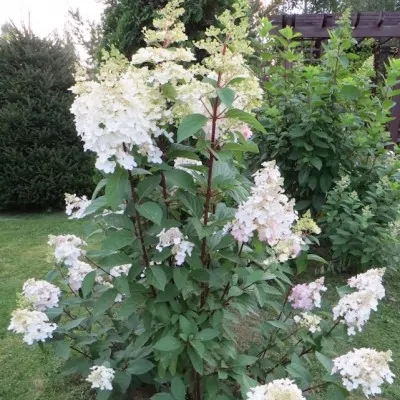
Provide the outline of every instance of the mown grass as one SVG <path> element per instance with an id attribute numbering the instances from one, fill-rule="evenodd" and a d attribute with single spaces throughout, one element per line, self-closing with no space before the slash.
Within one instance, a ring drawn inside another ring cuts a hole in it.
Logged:
<path id="1" fill-rule="evenodd" d="M 23 343 L 21 338 L 7 331 L 10 314 L 15 307 L 16 293 L 20 291 L 24 281 L 30 277 L 43 278 L 50 268 L 46 260 L 48 255 L 47 234 L 60 234 L 71 233 L 83 236 L 84 221 L 69 221 L 63 213 L 55 214 L 18 215 L 0 215 L 0 400 L 86 400 L 90 398 L 87 384 L 78 381 L 68 379 L 60 375 L 61 361 L 49 353 L 44 354 L 36 347 L 30 347 Z M 400 320 L 399 315 L 400 273 L 390 273 L 386 280 L 388 297 L 380 305 L 379 312 L 374 314 L 370 322 L 364 331 L 353 339 L 352 343 L 342 346 L 341 354 L 354 347 L 372 347 L 381 350 L 392 349 L 394 362 L 391 369 L 400 378 Z M 400 400 L 400 381 L 396 381 L 393 385 L 385 387 L 384 394 L 379 400 Z M 362 400 L 364 396 L 353 395 L 351 400 Z"/>
<path id="2" fill-rule="evenodd" d="M 83 235 L 83 223 L 79 221 L 69 221 L 64 214 L 51 214 L 21 215 L 18 216 L 8 215 L 0 215 L 0 400 L 81 400 L 89 398 L 87 385 L 67 379 L 59 374 L 61 362 L 50 353 L 44 355 L 38 347 L 25 345 L 19 336 L 7 332 L 11 311 L 15 308 L 17 292 L 21 291 L 21 286 L 26 279 L 32 277 L 39 279 L 44 277 L 51 267 L 46 260 L 48 255 L 47 236 L 51 234 L 73 233 L 79 235 Z"/>

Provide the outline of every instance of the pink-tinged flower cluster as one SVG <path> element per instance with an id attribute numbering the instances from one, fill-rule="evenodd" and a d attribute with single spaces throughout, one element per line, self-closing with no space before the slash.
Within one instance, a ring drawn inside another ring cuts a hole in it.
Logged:
<path id="1" fill-rule="evenodd" d="M 250 128 L 249 125 L 245 124 L 244 124 L 240 126 L 240 131 L 244 138 L 247 140 L 251 139 L 253 135 L 253 133 Z"/>
<path id="2" fill-rule="evenodd" d="M 324 285 L 324 278 L 322 277 L 313 282 L 306 284 L 299 284 L 294 286 L 288 299 L 294 309 L 302 309 L 307 311 L 311 311 L 314 307 L 321 308 L 321 292 L 328 290 Z"/>
<path id="3" fill-rule="evenodd" d="M 343 384 L 347 390 L 352 391 L 361 388 L 366 397 L 373 396 L 381 393 L 381 386 L 385 381 L 392 385 L 394 375 L 389 368 L 389 362 L 391 362 L 392 351 L 383 352 L 379 352 L 373 349 L 364 348 L 356 349 L 344 355 L 333 359 L 333 365 L 332 374 L 338 373 L 341 375 Z"/>
<path id="4" fill-rule="evenodd" d="M 231 232 L 235 239 L 241 242 L 248 242 L 253 236 L 255 231 L 257 232 L 260 240 L 265 241 L 275 250 L 279 261 L 283 262 L 289 259 L 297 256 L 301 249 L 302 240 L 299 234 L 293 233 L 292 226 L 298 218 L 297 213 L 294 208 L 294 201 L 288 199 L 283 190 L 283 179 L 275 162 L 267 162 L 262 164 L 263 168 L 258 171 L 254 174 L 255 186 L 252 188 L 250 197 L 243 203 L 239 207 L 236 213 Z"/>
<path id="5" fill-rule="evenodd" d="M 335 320 L 341 319 L 343 324 L 347 325 L 349 335 L 355 335 L 357 329 L 360 333 L 363 327 L 369 319 L 372 311 L 376 311 L 378 306 L 378 301 L 382 299 L 385 295 L 385 290 L 382 282 L 382 278 L 385 272 L 384 268 L 380 269 L 372 269 L 364 273 L 351 278 L 348 281 L 349 286 L 358 290 L 355 292 L 344 295 L 333 309 L 333 316 Z"/>

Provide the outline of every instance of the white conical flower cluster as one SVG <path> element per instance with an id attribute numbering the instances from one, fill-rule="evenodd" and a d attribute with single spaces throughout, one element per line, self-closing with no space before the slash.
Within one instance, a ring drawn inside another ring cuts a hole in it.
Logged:
<path id="1" fill-rule="evenodd" d="M 53 333 L 58 326 L 54 323 L 50 323 L 49 319 L 45 313 L 40 311 L 23 309 L 18 309 L 12 312 L 12 318 L 8 330 L 14 331 L 16 333 L 24 335 L 23 339 L 27 344 L 31 345 L 39 341 L 43 342 L 47 339 L 52 337 Z"/>
<path id="2" fill-rule="evenodd" d="M 95 270 L 87 263 L 77 260 L 73 265 L 73 266 L 68 269 L 68 283 L 71 289 L 75 292 L 76 292 L 81 288 L 82 284 L 83 281 L 87 274 Z"/>
<path id="3" fill-rule="evenodd" d="M 279 170 L 274 162 L 267 162 L 262 164 L 263 168 L 258 171 L 254 174 L 255 186 L 251 189 L 251 194 L 247 201 L 241 204 L 235 216 L 232 229 L 232 234 L 239 242 L 248 242 L 253 236 L 256 230 L 260 240 L 265 241 L 276 250 L 279 261 L 283 262 L 296 256 L 300 252 L 302 241 L 301 237 L 292 232 L 292 225 L 298 218 L 297 212 L 294 209 L 294 200 L 289 200 L 283 191 L 283 179 L 280 174 Z"/>
<path id="4" fill-rule="evenodd" d="M 67 266 L 72 266 L 81 256 L 85 254 L 85 251 L 80 248 L 87 245 L 83 240 L 78 237 L 74 235 L 58 235 L 60 236 L 49 235 L 49 239 L 48 244 L 54 248 L 54 255 L 57 263 L 63 263 Z"/>
<path id="5" fill-rule="evenodd" d="M 194 244 L 186 240 L 183 235 L 178 228 L 171 228 L 167 230 L 163 229 L 157 236 L 159 237 L 159 242 L 155 249 L 161 252 L 163 248 L 172 246 L 172 252 L 175 256 L 175 261 L 177 265 L 182 265 L 184 262 L 187 255 L 190 256 L 193 250 Z"/>
<path id="6" fill-rule="evenodd" d="M 370 269 L 365 273 L 359 274 L 353 277 L 348 280 L 348 285 L 353 288 L 360 290 L 367 290 L 374 293 L 377 299 L 380 300 L 385 297 L 385 289 L 382 280 L 385 273 L 385 267 L 380 269 Z"/>
<path id="7" fill-rule="evenodd" d="M 96 366 L 91 367 L 91 372 L 87 378 L 86 381 L 90 382 L 93 389 L 108 390 L 113 390 L 112 384 L 113 378 L 114 380 L 115 371 L 111 368 L 96 365 Z"/>
<path id="8" fill-rule="evenodd" d="M 296 323 L 303 327 L 308 328 L 309 332 L 313 333 L 321 331 L 321 329 L 319 325 L 322 320 L 322 318 L 317 315 L 307 312 L 303 312 L 305 313 L 301 313 L 301 315 L 297 315 L 293 318 Z"/>
<path id="9" fill-rule="evenodd" d="M 23 294 L 25 298 L 31 305 L 34 310 L 40 311 L 44 311 L 48 308 L 53 308 L 58 306 L 59 301 L 59 297 L 61 293 L 60 289 L 54 285 L 46 281 L 41 280 L 37 281 L 34 279 L 29 279 L 24 283 L 23 288 Z"/>
<path id="10" fill-rule="evenodd" d="M 389 363 L 392 355 L 391 351 L 383 352 L 379 352 L 373 349 L 365 348 L 360 348 L 352 351 L 333 360 L 333 365 L 332 374 L 339 373 L 342 377 L 343 384 L 347 390 L 352 391 L 361 388 L 366 397 L 373 396 L 382 392 L 380 386 L 385 382 L 392 383 L 394 375 L 389 368 Z"/>
<path id="11" fill-rule="evenodd" d="M 65 193 L 66 213 L 69 217 L 69 219 L 81 219 L 87 207 L 91 204 L 91 203 L 90 199 L 89 201 L 86 196 L 79 197 L 75 194 L 71 194 Z"/>
<path id="12" fill-rule="evenodd" d="M 247 394 L 247 400 L 306 400 L 301 391 L 295 383 L 289 379 L 279 379 L 271 382 L 265 385 L 261 385 L 251 389 Z"/>
<path id="13" fill-rule="evenodd" d="M 377 311 L 378 301 L 385 296 L 385 290 L 382 283 L 382 278 L 386 269 L 382 269 L 373 269 L 363 274 L 358 275 L 349 279 L 348 283 L 350 287 L 358 289 L 358 291 L 344 295 L 333 309 L 333 316 L 335 320 L 342 318 L 342 323 L 346 324 L 348 328 L 348 335 L 356 335 L 356 328 L 360 333 L 363 327 L 370 317 L 372 311 Z"/>

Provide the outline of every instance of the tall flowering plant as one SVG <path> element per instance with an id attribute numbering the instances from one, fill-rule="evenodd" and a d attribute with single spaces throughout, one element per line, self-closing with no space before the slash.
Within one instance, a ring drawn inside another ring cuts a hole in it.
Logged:
<path id="1" fill-rule="evenodd" d="M 179 44 L 187 40 L 179 19 L 183 12 L 179 0 L 172 0 L 154 22 L 154 30 L 145 30 L 146 48 L 140 49 L 129 62 L 115 52 L 106 55 L 96 81 L 89 81 L 79 74 L 73 90 L 77 97 L 72 107 L 78 131 L 88 149 L 97 155 L 97 168 L 106 174 L 90 199 L 66 194 L 67 213 L 72 219 L 93 216 L 89 237 L 96 245 L 90 250 L 86 241 L 73 235 L 49 236 L 49 245 L 53 248 L 55 268 L 48 274 L 47 281 L 29 280 L 24 284 L 18 307 L 13 313 L 9 329 L 23 336 L 24 342 L 50 345 L 66 360 L 65 373 L 81 373 L 95 390 L 98 399 L 108 399 L 113 392 L 125 393 L 152 385 L 155 400 L 237 399 L 240 395 L 249 399 L 301 399 L 324 389 L 328 398 L 341 399 L 350 390 L 361 388 L 366 395 L 379 393 L 382 381 L 393 381 L 389 366 L 390 354 L 360 348 L 332 361 L 334 340 L 345 325 L 351 335 L 362 328 L 384 294 L 382 283 L 383 270 L 374 270 L 350 280 L 348 291 L 331 312 L 323 297 L 324 279 L 292 286 L 292 281 L 306 269 L 308 259 L 324 261 L 307 253 L 308 244 L 317 241 L 318 228 L 307 213 L 299 222 L 293 203 L 283 192 L 283 180 L 274 162 L 263 163 L 253 177 L 246 176 L 243 153 L 259 151 L 251 139 L 253 132 L 263 129 L 251 112 L 259 105 L 262 94 L 257 80 L 246 65 L 245 57 L 252 53 L 247 37 L 246 7 L 240 2 L 219 17 L 219 26 L 208 29 L 205 39 L 193 45 L 209 54 L 199 66 L 191 50 Z M 237 344 L 238 326 L 251 313 L 259 320 L 257 343 L 243 349 Z M 311 375 L 309 366 L 315 358 L 327 369 L 327 376 Z"/>

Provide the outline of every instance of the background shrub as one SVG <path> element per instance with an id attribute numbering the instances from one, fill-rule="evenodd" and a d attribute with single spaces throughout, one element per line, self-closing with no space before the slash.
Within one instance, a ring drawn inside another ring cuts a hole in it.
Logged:
<path id="1" fill-rule="evenodd" d="M 73 70 L 76 59 L 72 46 L 57 39 L 41 39 L 26 30 L 20 31 L 13 27 L 0 40 L 0 188 L 0 210 L 43 209 L 62 206 L 65 192 L 89 193 L 93 186 L 93 172 L 91 156 L 83 152 L 82 144 L 76 134 L 72 115 L 69 110 L 74 96 L 68 89 L 74 84 Z"/>
<path id="2" fill-rule="evenodd" d="M 156 12 L 167 4 L 168 0 L 105 0 L 107 6 L 103 14 L 101 47 L 109 50 L 113 45 L 129 59 L 134 52 L 144 45 L 142 30 L 144 27 L 149 26 L 155 16 Z M 233 4 L 234 0 L 186 0 L 184 4 L 185 13 L 181 21 L 185 24 L 187 36 L 191 39 L 199 39 L 202 33 L 208 27 L 215 22 L 216 15 L 218 15 Z"/>
<path id="3" fill-rule="evenodd" d="M 290 27 L 283 29 L 279 38 L 266 37 L 259 71 L 265 83 L 266 95 L 261 117 L 268 134 L 259 137 L 261 161 L 276 159 L 284 176 L 287 190 L 297 201 L 297 208 L 302 212 L 310 208 L 319 218 L 319 223 L 323 231 L 321 244 L 331 257 L 332 265 L 355 268 L 374 265 L 387 266 L 393 255 L 393 241 L 392 226 L 398 218 L 399 185 L 397 179 L 398 159 L 394 154 L 389 157 L 387 149 L 391 139 L 386 125 L 391 119 L 391 109 L 394 104 L 395 84 L 400 73 L 400 63 L 393 59 L 387 64 L 384 78 L 376 85 L 376 77 L 371 57 L 354 53 L 355 43 L 351 35 L 349 14 L 345 14 L 339 23 L 339 28 L 332 32 L 322 57 L 317 60 L 307 60 L 298 47 L 300 42 Z M 349 177 L 346 189 L 334 188 L 336 183 L 344 176 Z M 263 27 L 264 35 L 271 28 L 266 21 Z M 251 161 L 255 168 L 259 162 L 256 158 Z"/>

